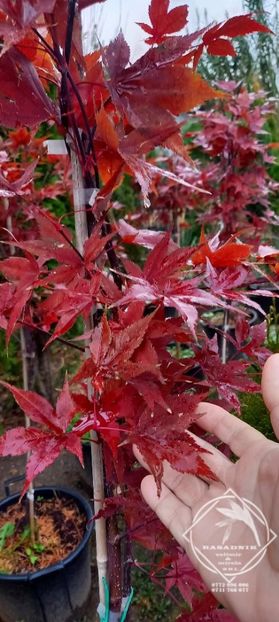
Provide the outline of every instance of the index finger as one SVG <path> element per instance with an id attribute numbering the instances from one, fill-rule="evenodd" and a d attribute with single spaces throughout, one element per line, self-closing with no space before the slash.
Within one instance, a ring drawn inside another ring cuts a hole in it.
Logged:
<path id="1" fill-rule="evenodd" d="M 206 431 L 213 433 L 223 442 L 227 444 L 236 456 L 241 457 L 250 446 L 256 442 L 266 440 L 263 434 L 262 434 L 244 422 L 217 405 L 206 403 L 200 403 L 196 412 L 203 414 L 197 421 L 198 425 Z"/>
<path id="2" fill-rule="evenodd" d="M 265 364 L 263 371 L 262 380 L 262 387 L 264 400 L 266 405 L 270 412 L 270 416 L 273 429 L 278 439 L 279 439 L 279 354 L 274 354 L 269 358 Z"/>

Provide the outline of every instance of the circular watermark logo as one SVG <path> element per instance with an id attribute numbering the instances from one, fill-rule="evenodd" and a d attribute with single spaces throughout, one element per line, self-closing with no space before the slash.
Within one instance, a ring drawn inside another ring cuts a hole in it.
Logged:
<path id="1" fill-rule="evenodd" d="M 200 508 L 194 517 L 192 524 L 183 534 L 184 538 L 190 545 L 193 553 L 203 567 L 222 578 L 228 585 L 257 566 L 263 558 L 269 545 L 273 542 L 277 535 L 269 526 L 265 516 L 257 505 L 245 498 L 242 498 L 229 488 L 224 494 L 209 501 Z"/>

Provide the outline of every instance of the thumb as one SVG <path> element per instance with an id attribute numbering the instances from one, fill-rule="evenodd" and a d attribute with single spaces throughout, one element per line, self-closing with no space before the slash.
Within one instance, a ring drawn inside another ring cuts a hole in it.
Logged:
<path id="1" fill-rule="evenodd" d="M 263 371 L 262 378 L 262 391 L 264 400 L 266 405 L 270 412 L 270 416 L 273 429 L 278 439 L 279 439 L 279 354 L 274 354 L 269 358 L 265 364 Z"/>

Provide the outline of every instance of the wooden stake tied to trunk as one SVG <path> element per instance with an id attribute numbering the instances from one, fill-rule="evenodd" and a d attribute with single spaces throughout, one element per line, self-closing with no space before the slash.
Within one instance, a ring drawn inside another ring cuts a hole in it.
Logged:
<path id="1" fill-rule="evenodd" d="M 88 238 L 88 232 L 84 193 L 83 178 L 81 167 L 78 157 L 73 147 L 71 147 L 71 157 L 75 222 L 76 237 L 77 247 L 81 255 L 83 255 L 85 242 Z M 96 514 L 102 509 L 105 496 L 104 473 L 102 447 L 96 432 L 91 431 L 91 452 L 94 500 L 94 513 Z M 96 521 L 95 527 L 96 535 L 96 554 L 98 573 L 100 603 L 105 606 L 105 599 L 104 580 L 107 581 L 107 565 L 108 561 L 107 550 L 106 522 L 103 517 Z M 86 332 L 92 328 L 89 320 L 84 326 Z M 88 383 L 88 394 L 89 400 L 92 396 L 92 389 Z M 88 343 L 86 351 L 88 352 Z"/>

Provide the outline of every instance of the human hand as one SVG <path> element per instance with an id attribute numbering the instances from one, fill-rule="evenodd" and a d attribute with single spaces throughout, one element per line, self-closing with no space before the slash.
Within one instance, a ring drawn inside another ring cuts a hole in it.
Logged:
<path id="1" fill-rule="evenodd" d="M 208 443 L 197 438 L 197 442 L 210 450 L 212 454 L 203 454 L 203 458 L 219 478 L 218 482 L 201 479 L 192 475 L 179 473 L 172 469 L 168 463 L 164 463 L 164 470 L 161 497 L 157 496 L 157 488 L 152 475 L 145 476 L 141 485 L 142 493 L 146 501 L 178 542 L 186 551 L 193 564 L 209 587 L 214 582 L 222 580 L 215 575 L 199 561 L 183 535 L 191 525 L 194 517 L 200 508 L 209 501 L 224 494 L 227 489 L 232 489 L 239 497 L 250 500 L 261 510 L 267 521 L 269 528 L 279 535 L 279 444 L 266 439 L 262 434 L 222 408 L 208 403 L 200 403 L 199 412 L 203 413 L 197 422 L 204 430 L 215 434 L 220 440 L 229 445 L 232 451 L 239 459 L 234 464 L 218 450 Z M 240 576 L 241 581 L 249 584 L 249 593 L 236 592 L 215 593 L 216 598 L 242 622 L 272 622 L 279 619 L 279 537 L 275 539 L 267 548 L 264 558 L 248 572 Z M 263 370 L 262 383 L 263 396 L 270 413 L 271 421 L 275 434 L 279 439 L 279 353 L 269 358 Z M 213 509 L 201 522 L 191 529 L 194 544 L 220 542 L 220 519 L 225 518 Z M 245 545 L 251 541 L 251 528 L 237 519 L 232 526 L 233 542 Z M 136 447 L 135 453 L 140 462 L 147 467 Z"/>

